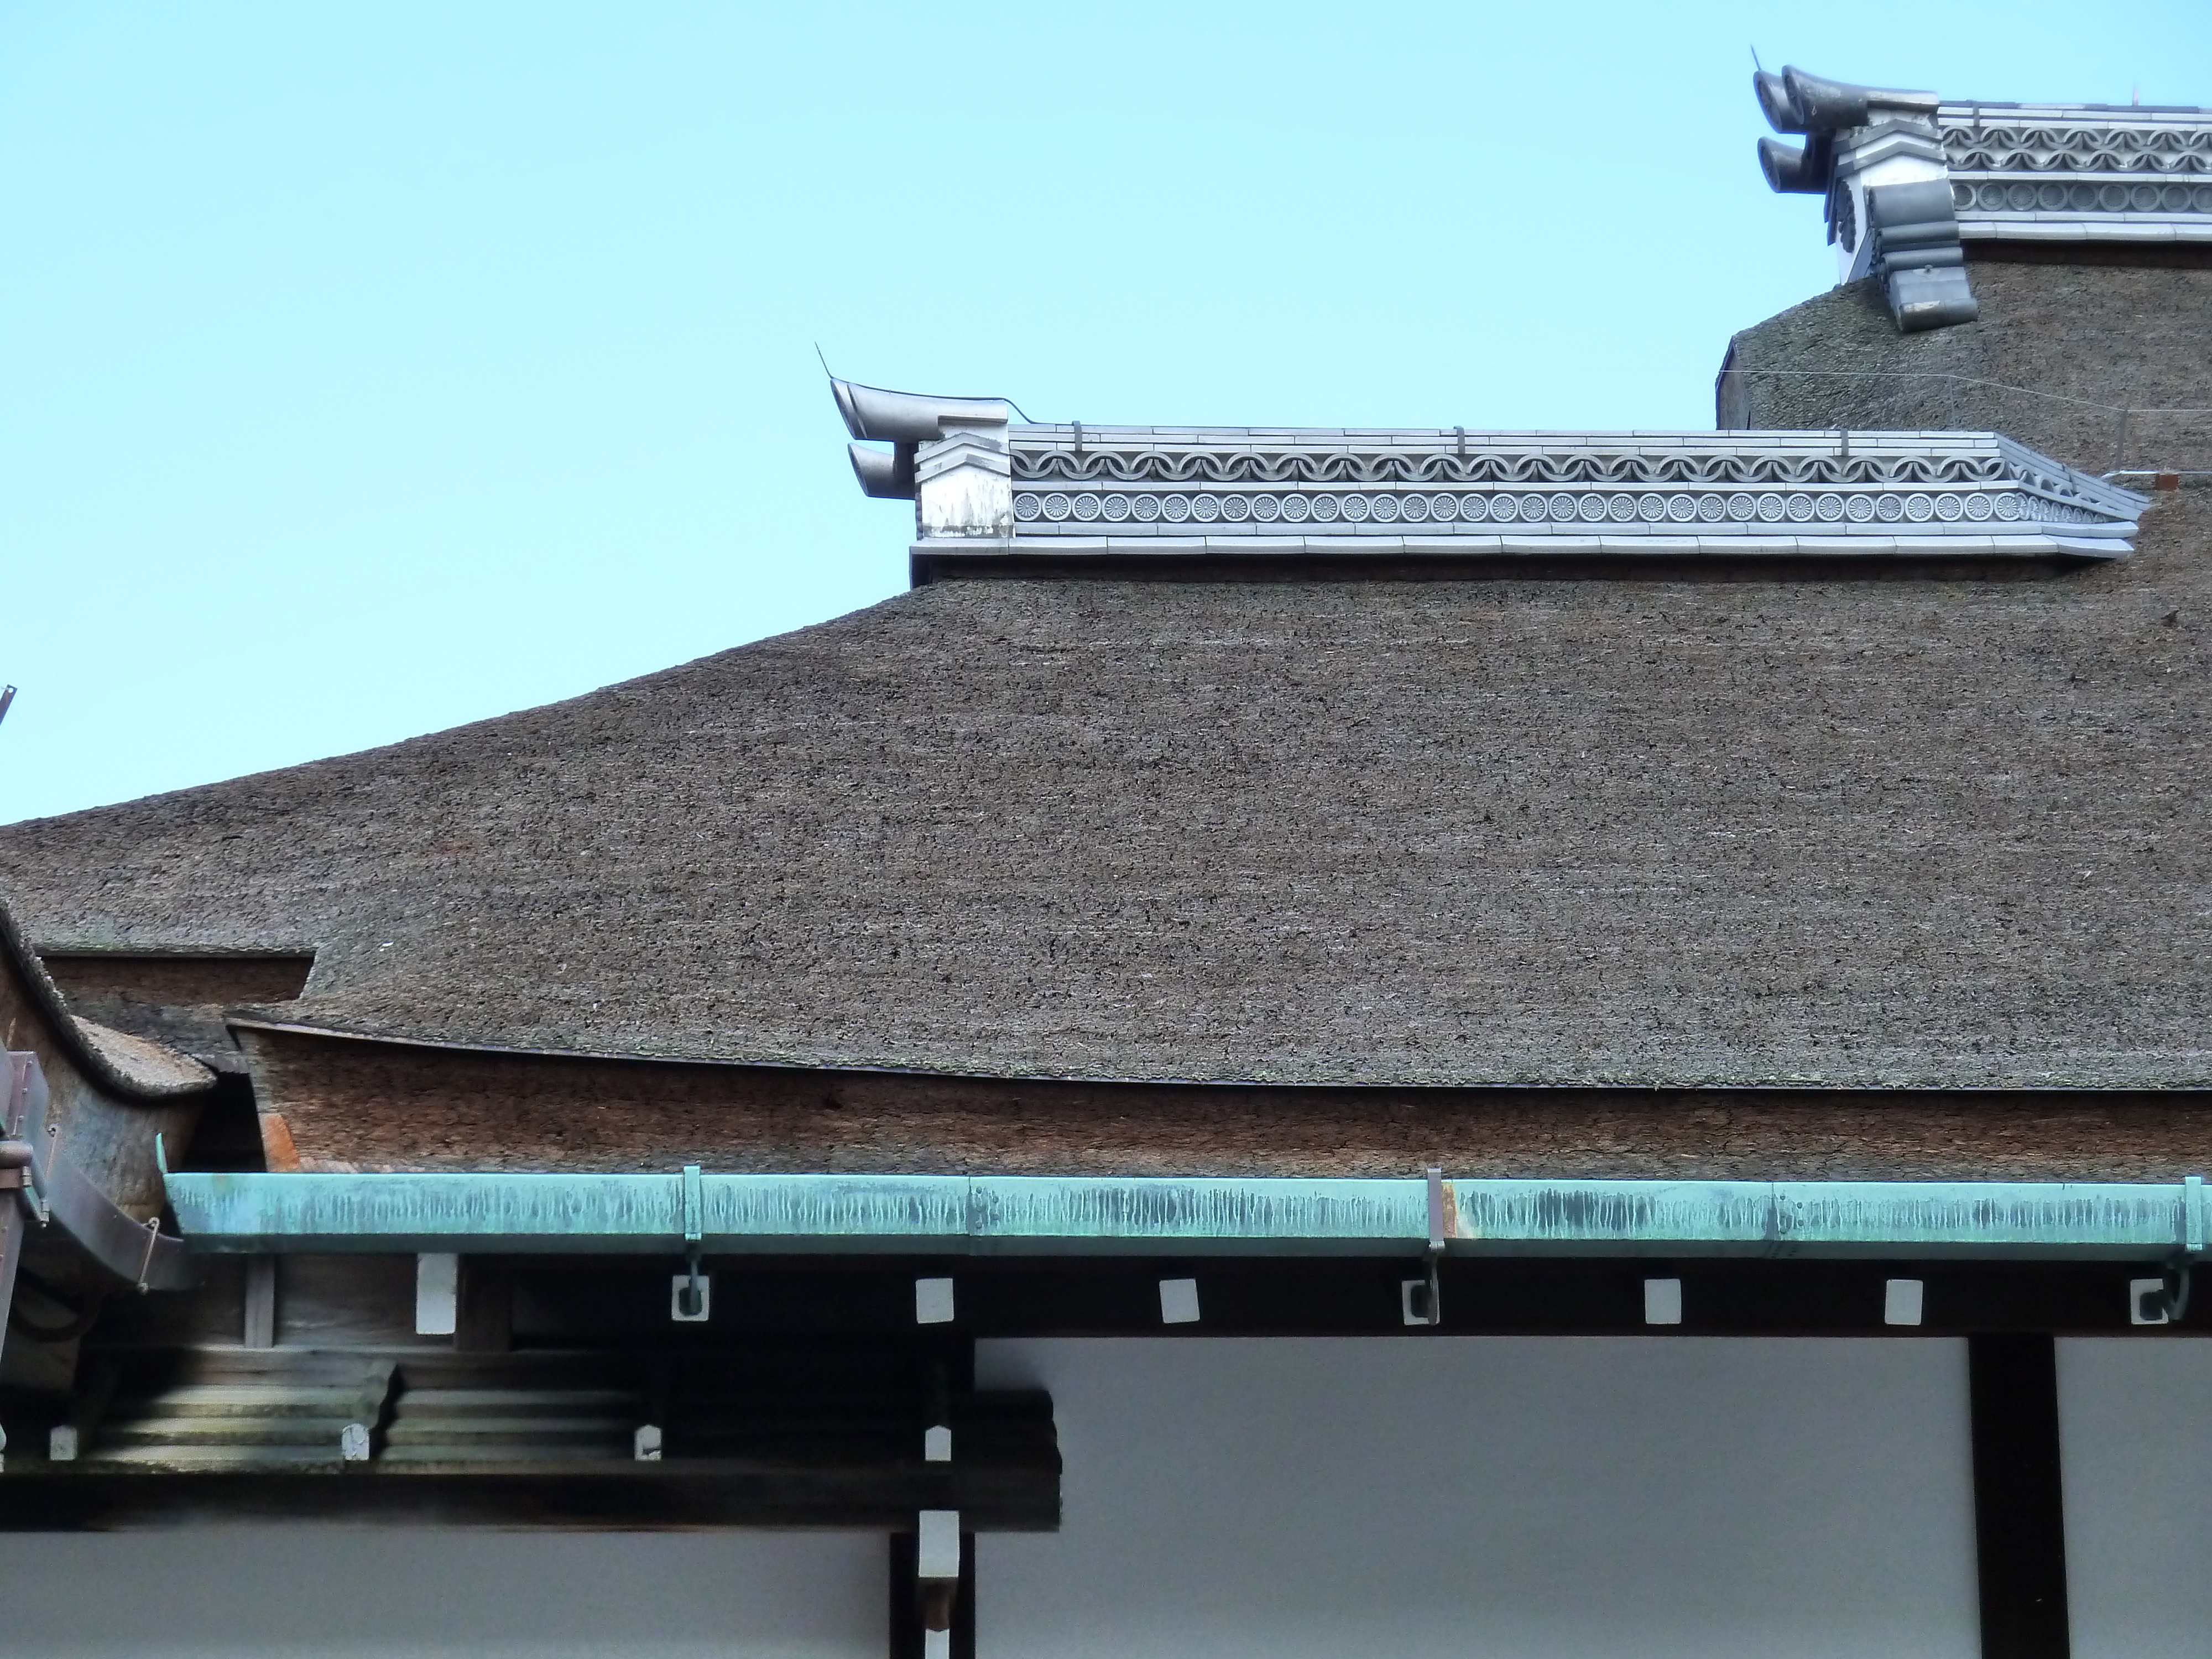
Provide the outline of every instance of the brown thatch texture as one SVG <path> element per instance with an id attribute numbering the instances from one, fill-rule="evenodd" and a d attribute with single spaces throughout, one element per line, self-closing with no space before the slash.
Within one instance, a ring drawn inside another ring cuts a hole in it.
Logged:
<path id="1" fill-rule="evenodd" d="M 1735 335 L 1720 387 L 1721 423 L 1742 428 L 1997 430 L 2083 470 L 2212 468 L 2212 269 L 1972 260 L 1968 272 L 1982 312 L 1975 324 L 1900 336 L 1875 278 L 1832 290 Z"/>
<path id="2" fill-rule="evenodd" d="M 38 1049 L 40 1034 L 97 1086 L 135 1104 L 198 1094 L 211 1087 L 215 1073 L 198 1061 L 159 1042 L 100 1024 L 71 1012 L 70 1002 L 28 943 L 11 908 L 0 897 L 0 1039 L 8 1049 Z"/>
<path id="3" fill-rule="evenodd" d="M 214 1076 L 208 1067 L 187 1055 L 143 1037 L 107 1027 L 80 1016 L 72 1018 L 71 1025 L 82 1043 L 98 1057 L 112 1075 L 128 1082 L 141 1097 L 152 1097 L 199 1091 L 210 1086 Z"/>
<path id="4" fill-rule="evenodd" d="M 281 1018 L 358 1030 L 553 1049 L 1039 1075 L 1338 1082 L 2182 1085 L 2212 1082 L 2212 854 L 2207 848 L 2212 497 L 2190 489 L 2154 510 L 2134 561 L 2037 580 L 1248 583 L 959 582 L 571 701 L 363 754 L 0 830 L 0 883 L 45 943 L 241 948 L 321 943 L 307 995 Z"/>

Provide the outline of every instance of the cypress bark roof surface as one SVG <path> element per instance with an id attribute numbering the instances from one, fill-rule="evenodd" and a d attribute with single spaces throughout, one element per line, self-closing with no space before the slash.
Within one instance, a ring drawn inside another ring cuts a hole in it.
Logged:
<path id="1" fill-rule="evenodd" d="M 1874 278 L 1833 289 L 1735 335 L 1721 388 L 1722 424 L 1728 427 L 1994 429 L 2081 470 L 2212 467 L 2212 265 L 2098 264 L 2082 250 L 2079 264 L 2033 264 L 1970 257 L 1969 275 L 1982 311 L 1979 322 L 1900 337 Z M 2211 263 L 2211 247 L 2185 257 Z M 2115 248 L 2108 258 L 2153 256 Z"/>
<path id="2" fill-rule="evenodd" d="M 1039 1076 L 1328 1083 L 2179 1086 L 2212 1085 L 2212 746 L 2204 721 L 2212 611 L 2212 501 L 2191 489 L 2149 510 L 2134 559 L 2039 579 L 1267 582 L 957 581 L 582 697 L 364 753 L 0 830 L 0 885 L 41 945 L 81 948 L 319 948 L 313 976 L 283 1019 L 392 1037 L 573 1052 Z"/>

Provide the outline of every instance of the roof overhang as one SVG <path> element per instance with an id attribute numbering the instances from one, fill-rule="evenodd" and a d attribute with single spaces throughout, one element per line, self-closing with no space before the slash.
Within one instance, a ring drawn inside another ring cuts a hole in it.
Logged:
<path id="1" fill-rule="evenodd" d="M 1965 271 L 1965 245 L 2014 242 L 2212 247 L 2212 109 L 1980 102 L 1831 82 L 1789 67 L 1779 76 L 1758 72 L 1753 87 L 1763 112 L 1778 132 L 1805 135 L 1803 147 L 1761 139 L 1760 166 L 1774 190 L 1825 196 L 1829 240 L 1838 246 L 1839 277 L 1884 276 L 1899 327 L 1909 331 L 1973 320 L 1978 312 Z"/>

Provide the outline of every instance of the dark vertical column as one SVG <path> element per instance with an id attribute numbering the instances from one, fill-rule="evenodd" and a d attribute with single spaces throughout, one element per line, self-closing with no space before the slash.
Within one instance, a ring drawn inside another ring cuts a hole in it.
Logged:
<path id="1" fill-rule="evenodd" d="M 1992 1334 L 1969 1338 L 1970 1392 L 1982 1659 L 2069 1659 L 2069 1649 L 2060 1441 L 2054 1340 L 2048 1334 Z"/>
<path id="2" fill-rule="evenodd" d="M 924 1659 L 924 1630 L 916 1571 L 919 1538 L 914 1534 L 895 1533 L 889 1537 L 889 1598 L 888 1659 Z"/>
<path id="3" fill-rule="evenodd" d="M 242 1333 L 243 1346 L 261 1350 L 274 1347 L 276 1341 L 279 1291 L 279 1257 L 275 1255 L 262 1255 L 246 1257 Z"/>
<path id="4" fill-rule="evenodd" d="M 33 1054 L 0 1051 L 0 1348 L 5 1346 L 14 1291 L 21 1255 L 28 1235 L 28 1202 L 26 1191 L 33 1151 L 28 1137 L 39 1131 L 30 1120 Z M 0 1434 L 0 1449 L 4 1449 L 4 1434 Z"/>
<path id="5" fill-rule="evenodd" d="M 14 1291 L 28 1225 L 15 1176 L 20 1174 L 20 1170 L 0 1168 L 0 1348 L 4 1348 Z M 4 1439 L 0 1439 L 0 1447 L 4 1447 Z"/>
<path id="6" fill-rule="evenodd" d="M 916 1575 L 918 1536 L 912 1533 L 893 1534 L 890 1539 L 889 1659 L 926 1659 L 925 1617 L 922 1587 Z M 972 1533 L 961 1534 L 961 1574 L 951 1613 L 950 1659 L 975 1659 L 975 1537 Z"/>
<path id="7" fill-rule="evenodd" d="M 512 1348 L 513 1272 L 507 1261 L 464 1255 L 459 1265 L 454 1347 L 461 1352 L 505 1352 Z"/>
<path id="8" fill-rule="evenodd" d="M 961 1531 L 957 1581 L 920 1579 L 921 1541 L 918 1533 L 895 1533 L 889 1540 L 890 1606 L 889 1650 L 890 1659 L 975 1659 L 975 1589 L 976 1578 L 975 1535 Z M 951 1430 L 951 1462 L 930 1460 L 924 1465 L 949 1475 L 967 1451 L 961 1403 L 974 1389 L 975 1339 L 956 1325 L 936 1325 L 921 1330 L 908 1357 L 908 1407 L 903 1427 L 911 1437 L 909 1455 L 925 1455 L 929 1431 Z M 948 1486 L 939 1486 L 925 1504 L 950 1507 L 958 1501 Z"/>

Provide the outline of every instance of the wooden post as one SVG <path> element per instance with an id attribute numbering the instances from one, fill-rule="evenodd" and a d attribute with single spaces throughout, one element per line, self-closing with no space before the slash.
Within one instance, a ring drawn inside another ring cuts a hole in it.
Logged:
<path id="1" fill-rule="evenodd" d="M 924 1585 L 917 1575 L 919 1537 L 915 1533 L 898 1533 L 890 1536 L 890 1562 L 889 1659 L 926 1659 L 927 1650 Z M 960 1575 L 950 1613 L 949 1659 L 975 1659 L 975 1534 L 963 1532 L 960 1536 Z"/>
<path id="2" fill-rule="evenodd" d="M 496 1259 L 463 1257 L 460 1262 L 454 1347 L 462 1352 L 506 1352 L 512 1348 L 513 1298 L 513 1273 L 507 1263 Z"/>
<path id="3" fill-rule="evenodd" d="M 28 1053 L 0 1053 L 0 1348 L 4 1348 L 17 1273 L 28 1230 L 28 1194 L 32 1150 L 27 1137 L 40 1127 L 28 1122 L 33 1056 Z"/>
<path id="4" fill-rule="evenodd" d="M 0 1173 L 0 1349 L 4 1349 L 15 1285 L 27 1231 L 24 1204 L 15 1184 L 5 1177 L 15 1171 Z"/>
<path id="5" fill-rule="evenodd" d="M 252 1255 L 246 1259 L 242 1342 L 248 1348 L 268 1349 L 276 1345 L 278 1297 L 278 1259 L 275 1255 Z"/>
<path id="6" fill-rule="evenodd" d="M 2054 1341 L 2049 1334 L 1983 1334 L 1969 1338 L 1970 1398 L 1982 1659 L 2070 1659 L 2059 1425 Z"/>

